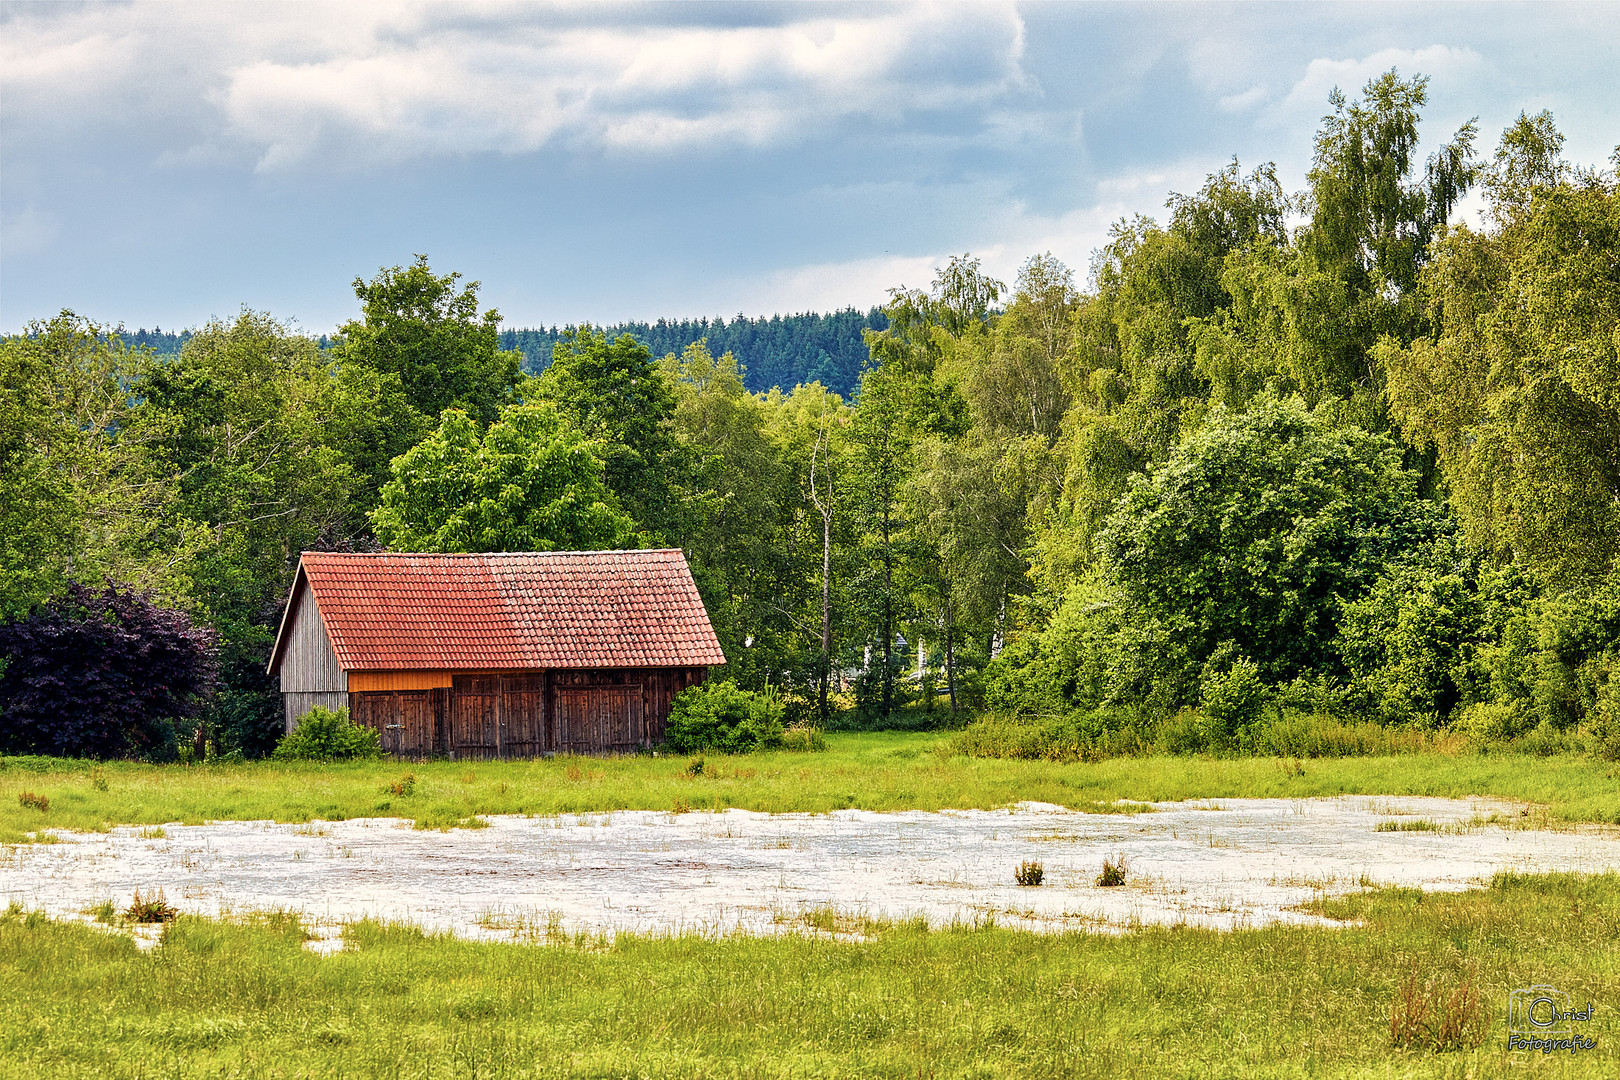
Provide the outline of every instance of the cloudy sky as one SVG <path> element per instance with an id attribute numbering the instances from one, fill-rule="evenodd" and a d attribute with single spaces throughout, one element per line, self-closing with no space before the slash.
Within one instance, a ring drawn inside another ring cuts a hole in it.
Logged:
<path id="1" fill-rule="evenodd" d="M 1128 213 L 1159 214 L 1169 191 L 1189 191 L 1236 154 L 1246 167 L 1272 159 L 1291 188 L 1302 186 L 1314 131 L 1335 85 L 1352 92 L 1389 67 L 1432 77 L 1424 134 L 1430 148 L 1475 115 L 1487 148 L 1520 110 L 1552 110 L 1574 161 L 1602 164 L 1620 141 L 1620 4 L 1550 5 L 769 4 L 22 3 L 0 2 L 0 331 L 69 307 L 103 322 L 181 329 L 250 305 L 323 332 L 356 313 L 351 280 L 427 252 L 435 268 L 476 278 L 510 325 L 813 310 L 877 303 L 891 285 L 925 286 L 947 254 L 971 250 L 1008 281 L 1026 255 L 1049 250 L 1082 272 L 1112 221 Z"/>

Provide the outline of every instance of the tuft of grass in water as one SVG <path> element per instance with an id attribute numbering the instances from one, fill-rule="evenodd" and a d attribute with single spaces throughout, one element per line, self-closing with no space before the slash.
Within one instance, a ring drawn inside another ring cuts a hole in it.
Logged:
<path id="1" fill-rule="evenodd" d="M 413 827 L 417 830 L 435 830 L 446 832 L 456 829 L 474 830 L 490 827 L 490 822 L 481 816 L 475 815 L 459 816 L 454 808 L 435 808 L 424 815 L 414 820 Z"/>
<path id="2" fill-rule="evenodd" d="M 899 924 L 893 920 L 870 916 L 862 912 L 847 912 L 829 904 L 800 911 L 797 922 L 809 929 L 829 934 L 870 938 L 893 931 Z"/>
<path id="3" fill-rule="evenodd" d="M 1101 887 L 1117 887 L 1125 884 L 1129 864 L 1123 854 L 1118 854 L 1112 860 L 1105 858 L 1102 871 L 1096 881 L 1097 885 Z"/>
<path id="4" fill-rule="evenodd" d="M 604 938 L 567 932 L 558 918 L 534 924 L 534 947 L 470 942 L 370 919 L 343 928 L 341 951 L 325 957 L 306 950 L 296 919 L 173 919 L 150 952 L 123 936 L 13 908 L 0 915 L 2 1075 L 23 1077 L 392 1076 L 967 1076 L 987 1078 L 1325 1077 L 1580 1078 L 1612 1074 L 1620 1017 L 1601 1004 L 1615 993 L 1614 941 L 1620 937 L 1620 873 L 1599 876 L 1498 874 L 1488 888 L 1453 894 L 1387 888 L 1326 901 L 1346 922 L 1338 927 L 1283 925 L 1230 932 L 1156 926 L 1116 934 L 1034 934 L 997 927 L 990 918 L 932 930 L 914 921 L 888 923 L 829 908 L 785 915 L 781 936 L 760 938 L 715 933 Z M 1543 982 L 1600 1005 L 1582 1033 L 1599 1043 L 1592 1053 L 1519 1056 L 1505 1050 L 1507 994 Z"/>
<path id="5" fill-rule="evenodd" d="M 1044 867 L 1039 861 L 1025 861 L 1020 863 L 1015 872 L 1014 876 L 1018 886 L 1033 887 L 1040 886 L 1044 879 Z"/>
<path id="6" fill-rule="evenodd" d="M 179 912 L 167 902 L 163 890 L 159 889 L 155 895 L 149 894 L 145 896 L 137 889 L 134 894 L 131 905 L 124 911 L 124 918 L 131 922 L 143 924 L 168 922 L 176 918 Z"/>
<path id="7" fill-rule="evenodd" d="M 1108 802 L 1096 801 L 1071 807 L 1086 813 L 1107 815 L 1114 814 L 1130 815 L 1157 812 L 1152 804 L 1125 800 L 1117 800 Z"/>
<path id="8" fill-rule="evenodd" d="M 1399 819 L 1380 821 L 1374 831 L 1381 832 L 1425 832 L 1442 831 L 1442 827 L 1432 820 L 1421 818 Z"/>
<path id="9" fill-rule="evenodd" d="M 731 757 L 708 754 L 702 776 L 684 776 L 685 758 L 634 756 L 614 758 L 480 762 L 474 775 L 462 763 L 431 761 L 411 765 L 416 781 L 411 801 L 379 790 L 401 777 L 401 764 L 386 760 L 322 764 L 298 762 L 209 763 L 191 767 L 10 757 L 0 773 L 0 843 L 35 842 L 48 837 L 39 812 L 17 801 L 24 791 L 49 798 L 51 830 L 104 831 L 114 825 L 201 824 L 210 820 L 334 821 L 391 814 L 420 819 L 429 815 L 417 801 L 431 800 L 435 820 L 454 810 L 454 821 L 496 814 L 556 815 L 630 809 L 666 811 L 683 799 L 689 808 L 815 813 L 850 807 L 878 811 L 996 808 L 1030 800 L 1095 812 L 1134 812 L 1129 804 L 1249 797 L 1296 799 L 1341 796 L 1499 797 L 1537 808 L 1508 827 L 1559 828 L 1571 822 L 1620 822 L 1620 788 L 1610 775 L 1616 767 L 1587 757 L 1421 752 L 1390 756 L 1314 758 L 1302 776 L 1288 772 L 1276 757 L 1210 758 L 1169 755 L 1114 758 L 1093 763 L 970 757 L 951 752 L 948 737 L 926 732 L 832 733 L 824 753 L 766 751 Z M 93 768 L 102 769 L 110 787 L 103 792 L 88 782 Z"/>
<path id="10" fill-rule="evenodd" d="M 107 925 L 116 925 L 120 920 L 121 916 L 114 902 L 110 899 L 105 899 L 99 903 L 86 908 L 84 913 L 90 916 L 97 923 Z"/>
<path id="11" fill-rule="evenodd" d="M 158 826 L 152 826 L 139 829 L 136 834 L 138 838 L 146 840 L 158 840 L 167 838 L 167 834 L 166 829 L 160 825 Z"/>

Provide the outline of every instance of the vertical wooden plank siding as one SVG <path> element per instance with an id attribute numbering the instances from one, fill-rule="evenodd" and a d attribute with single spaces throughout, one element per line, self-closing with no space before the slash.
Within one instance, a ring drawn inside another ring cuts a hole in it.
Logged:
<path id="1" fill-rule="evenodd" d="M 291 601 L 294 609 L 277 669 L 284 706 L 286 730 L 291 733 L 299 718 L 317 705 L 335 710 L 348 707 L 348 676 L 339 666 L 317 606 L 306 584 L 300 579 L 300 586 Z"/>
<path id="2" fill-rule="evenodd" d="M 349 696 L 356 721 L 379 731 L 386 751 L 401 757 L 424 757 L 438 752 L 458 759 L 531 758 L 554 752 L 582 754 L 631 753 L 662 741 L 673 696 L 707 677 L 705 668 L 613 669 L 498 673 L 454 673 L 450 688 L 357 692 Z"/>
<path id="3" fill-rule="evenodd" d="M 545 674 L 518 674 L 502 677 L 502 717 L 501 746 L 503 756 L 518 758 L 537 757 L 552 748 L 546 739 Z"/>
<path id="4" fill-rule="evenodd" d="M 285 730 L 289 733 L 296 727 L 298 720 L 313 708 L 318 706 L 335 711 L 348 707 L 350 703 L 348 694 L 341 692 L 308 691 L 286 693 L 282 694 L 284 708 Z"/>
<path id="5" fill-rule="evenodd" d="M 414 691 L 374 691 L 358 692 L 351 695 L 351 715 L 357 724 L 377 731 L 383 752 L 400 758 L 423 759 L 435 753 L 435 690 L 418 690 Z"/>
<path id="6" fill-rule="evenodd" d="M 281 692 L 349 692 L 348 676 L 340 666 L 330 643 L 317 606 L 307 586 L 301 586 L 293 601 L 296 606 L 280 659 L 278 670 Z"/>
<path id="7" fill-rule="evenodd" d="M 450 754 L 457 758 L 486 759 L 499 757 L 498 706 L 500 676 L 494 675 L 458 675 L 454 676 L 450 694 Z"/>

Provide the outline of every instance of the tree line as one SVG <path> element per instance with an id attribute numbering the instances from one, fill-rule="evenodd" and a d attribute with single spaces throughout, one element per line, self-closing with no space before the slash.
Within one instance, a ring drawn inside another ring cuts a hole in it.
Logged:
<path id="1" fill-rule="evenodd" d="M 629 333 L 657 356 L 681 352 L 687 344 L 703 339 L 714 354 L 730 353 L 737 359 L 746 389 L 756 392 L 817 382 L 847 398 L 853 393 L 869 357 L 864 333 L 887 328 L 884 309 L 875 307 L 864 313 L 851 307 L 825 314 L 811 312 L 753 318 L 740 314 L 728 322 L 723 316 L 648 322 L 626 321 L 600 329 L 611 339 Z M 502 329 L 499 339 L 502 349 L 521 353 L 523 371 L 536 375 L 550 364 L 555 346 L 576 328 L 551 327 Z M 113 329 L 127 345 L 162 355 L 179 354 L 194 331 L 127 330 L 120 326 Z M 315 339 L 322 349 L 331 347 L 331 338 L 322 334 Z"/>
<path id="2" fill-rule="evenodd" d="M 679 353 L 691 342 L 704 341 L 714 355 L 732 354 L 738 365 L 745 389 L 755 393 L 815 382 L 847 398 L 853 394 L 869 358 L 865 333 L 884 330 L 888 323 L 883 307 L 875 307 L 865 312 L 850 307 L 826 314 L 812 312 L 751 318 L 740 313 L 728 322 L 724 317 L 620 323 L 601 329 L 611 339 L 627 333 L 646 346 L 655 357 Z M 550 364 L 554 349 L 573 328 L 548 328 L 503 330 L 502 347 L 522 352 L 525 371 L 536 375 Z"/>
<path id="3" fill-rule="evenodd" d="M 800 350 L 781 370 L 748 371 L 718 332 L 551 330 L 550 364 L 535 372 L 469 283 L 418 260 L 354 282 L 359 312 L 325 343 L 252 309 L 198 329 L 170 356 L 65 312 L 1 343 L 0 610 L 13 619 L 78 582 L 119 581 L 190 613 L 216 636 L 221 676 L 201 720 L 224 744 L 263 753 L 280 724 L 264 662 L 301 549 L 464 551 L 674 546 L 684 549 L 738 684 L 779 688 L 805 717 L 871 724 L 980 708 L 1109 728 L 1199 711 L 1216 739 L 1235 739 L 1265 711 L 1291 709 L 1430 727 L 1457 723 L 1506 737 L 1538 725 L 1620 726 L 1620 151 L 1607 172 L 1566 162 L 1552 116 L 1521 116 L 1486 156 L 1470 123 L 1424 162 L 1414 155 L 1427 83 L 1391 72 L 1329 103 L 1303 193 L 1284 192 L 1272 166 L 1221 168 L 1196 193 L 1171 195 L 1166 218 L 1119 221 L 1083 283 L 1050 254 L 1029 257 L 1009 287 L 966 255 L 950 259 L 927 288 L 896 288 L 879 313 L 816 317 L 866 322 L 849 394 Z M 1453 221 L 1460 198 L 1484 191 L 1488 224 Z"/>

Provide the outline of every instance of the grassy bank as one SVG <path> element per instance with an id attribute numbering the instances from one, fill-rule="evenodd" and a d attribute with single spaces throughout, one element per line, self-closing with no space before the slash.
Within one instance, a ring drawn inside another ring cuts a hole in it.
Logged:
<path id="1" fill-rule="evenodd" d="M 1279 927 L 1230 933 L 1182 929 L 1046 937 L 986 927 L 928 931 L 911 924 L 880 928 L 858 942 L 811 937 L 621 939 L 527 946 L 472 944 L 369 923 L 349 927 L 344 951 L 324 959 L 304 949 L 297 921 L 262 917 L 247 926 L 180 918 L 151 953 L 140 953 L 126 937 L 13 912 L 0 918 L 0 1076 L 483 1077 L 609 1076 L 1340 1077 L 1517 1075 L 1527 1064 L 1549 1077 L 1614 1075 L 1620 1059 L 1620 875 L 1499 877 L 1491 888 L 1461 895 L 1379 890 L 1325 905 L 1329 915 L 1357 921 L 1340 928 Z M 1582 1034 L 1597 1041 L 1596 1051 L 1546 1056 L 1505 1052 L 1504 1016 L 1510 989 L 1548 983 L 1598 1007 Z M 1391 1016 L 1416 1018 L 1406 1045 L 1391 1045 Z"/>
<path id="2" fill-rule="evenodd" d="M 544 761 L 404 764 L 390 760 L 325 766 L 258 763 L 185 767 L 18 758 L 0 759 L 0 842 L 15 842 L 44 829 L 102 830 L 110 825 L 269 819 L 291 822 L 371 816 L 405 816 L 425 827 L 450 827 L 484 814 L 594 812 L 619 809 L 697 810 L 733 807 L 772 812 L 820 812 L 851 807 L 875 810 L 989 808 L 1030 800 L 1086 809 L 1115 800 L 1160 801 L 1207 798 L 1366 795 L 1492 796 L 1546 805 L 1555 820 L 1620 822 L 1620 766 L 1586 757 L 1430 752 L 1343 758 L 1210 758 L 1162 755 L 1087 763 L 967 757 L 950 753 L 948 737 L 935 734 L 830 734 L 827 753 L 774 752 L 704 759 L 699 773 L 688 758 L 553 759 Z"/>

